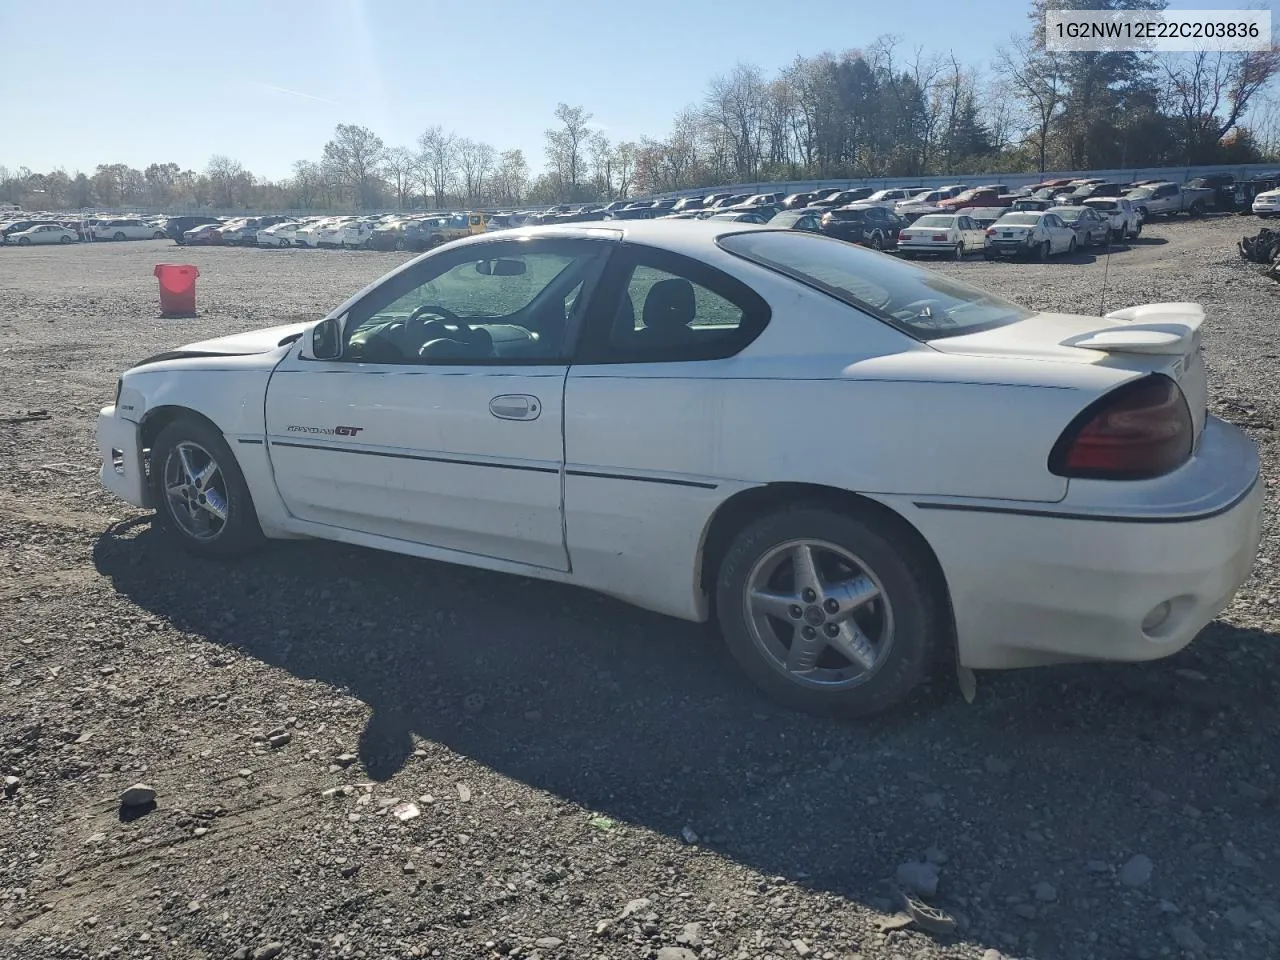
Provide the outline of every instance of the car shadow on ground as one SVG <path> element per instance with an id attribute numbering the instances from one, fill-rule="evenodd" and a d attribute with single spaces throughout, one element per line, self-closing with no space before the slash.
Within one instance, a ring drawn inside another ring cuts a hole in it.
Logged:
<path id="1" fill-rule="evenodd" d="M 772 706 L 742 679 L 708 628 L 644 612 L 579 589 L 326 543 L 278 542 L 242 563 L 226 565 L 187 558 L 143 521 L 109 530 L 94 545 L 94 564 L 121 595 L 184 631 L 342 690 L 372 708 L 359 745 L 359 758 L 373 780 L 393 778 L 412 754 L 415 737 L 435 741 L 504 775 L 598 812 L 675 837 L 690 826 L 712 850 L 763 873 L 889 909 L 885 879 L 932 846 L 946 851 L 940 902 L 965 917 L 967 938 L 1037 958 L 1123 956 L 1082 941 L 1081 929 L 1122 929 L 1150 906 L 1109 903 L 1130 893 L 1085 863 L 1102 859 L 1114 869 L 1140 851 L 1173 873 L 1202 871 L 1171 812 L 1184 803 L 1235 810 L 1236 756 L 1273 763 L 1280 672 L 1267 651 L 1276 638 L 1218 623 L 1178 657 L 1149 664 L 1078 666 L 982 675 L 973 705 L 945 683 L 889 716 L 858 723 L 808 717 Z M 1036 880 L 1050 880 L 1065 893 L 1029 938 L 997 933 L 1026 924 L 1008 913 Z M 1248 844 L 1253 821 L 1239 810 L 1230 828 L 1236 845 Z M 1255 884 L 1280 886 L 1280 859 Z"/>

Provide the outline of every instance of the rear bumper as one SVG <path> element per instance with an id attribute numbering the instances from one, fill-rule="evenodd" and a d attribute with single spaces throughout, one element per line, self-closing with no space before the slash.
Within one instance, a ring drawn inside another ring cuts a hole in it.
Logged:
<path id="1" fill-rule="evenodd" d="M 103 487 L 121 499 L 135 506 L 144 507 L 149 505 L 146 493 L 146 481 L 140 445 L 138 424 L 118 416 L 115 406 L 106 406 L 100 412 L 96 433 L 101 464 L 99 475 Z"/>
<path id="2" fill-rule="evenodd" d="M 957 242 L 926 242 L 907 240 L 898 240 L 897 245 L 899 251 L 940 255 L 953 253 L 958 246 Z"/>
<path id="3" fill-rule="evenodd" d="M 1228 605 L 1239 586 L 1249 577 L 1260 543 L 1264 487 L 1259 478 L 1257 449 L 1238 428 L 1211 417 L 1194 461 L 1168 477 L 1139 483 L 1092 482 L 1080 498 L 1069 493 L 1063 503 L 1041 505 L 963 501 L 913 501 L 909 515 L 935 550 L 947 580 L 955 616 L 961 663 L 974 668 L 1002 668 L 1087 660 L 1140 661 L 1165 657 L 1183 648 Z M 1108 488 L 1118 494 L 1109 505 L 1097 493 Z"/>

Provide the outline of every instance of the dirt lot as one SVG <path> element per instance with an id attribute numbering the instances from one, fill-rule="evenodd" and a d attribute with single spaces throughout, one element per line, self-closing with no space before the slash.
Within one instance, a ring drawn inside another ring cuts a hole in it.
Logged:
<path id="1" fill-rule="evenodd" d="M 161 241 L 52 249 L 0 249 L 0 418 L 42 408 L 49 418 L 4 423 L 0 447 L 0 774 L 14 777 L 0 802 L 0 957 L 351 957 L 888 958 L 1280 957 L 1280 580 L 1280 533 L 1272 500 L 1261 562 L 1236 602 L 1187 652 L 1154 664 L 1083 666 L 981 676 L 975 704 L 936 689 L 894 716 L 855 726 L 786 713 L 756 696 L 706 631 L 568 588 L 324 544 L 282 543 L 238 567 L 193 562 L 158 541 L 147 518 L 98 491 L 93 424 L 124 366 L 190 340 L 319 315 L 406 255 L 176 248 Z M 1153 224 L 1130 250 L 1044 265 L 969 262 L 938 267 L 1037 306 L 1095 312 L 1105 273 L 1107 309 L 1160 299 L 1204 301 L 1214 412 L 1247 427 L 1262 447 L 1268 487 L 1276 484 L 1280 289 L 1238 258 L 1232 244 L 1253 219 Z M 895 908 L 886 883 L 900 863 L 929 857 L 940 865 L 939 905 L 959 921 L 954 935 L 879 928 Z M 199 320 L 159 320 L 153 264 L 166 261 L 199 265 Z M 154 810 L 122 819 L 120 792 L 140 780 L 159 792 Z M 393 802 L 414 801 L 421 815 L 401 821 Z"/>

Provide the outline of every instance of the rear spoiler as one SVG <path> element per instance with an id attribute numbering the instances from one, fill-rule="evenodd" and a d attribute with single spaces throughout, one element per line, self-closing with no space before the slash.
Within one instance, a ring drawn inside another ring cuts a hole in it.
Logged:
<path id="1" fill-rule="evenodd" d="M 1070 337 L 1062 341 L 1062 345 L 1109 352 L 1166 355 L 1184 355 L 1195 346 L 1199 329 L 1204 319 L 1204 310 L 1200 304 L 1187 302 L 1171 302 L 1140 305 L 1110 312 L 1103 319 L 1121 322 Z"/>

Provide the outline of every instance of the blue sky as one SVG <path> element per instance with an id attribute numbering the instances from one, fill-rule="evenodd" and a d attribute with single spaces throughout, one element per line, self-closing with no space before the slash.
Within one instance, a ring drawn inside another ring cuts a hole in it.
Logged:
<path id="1" fill-rule="evenodd" d="M 199 171 L 215 152 L 230 155 L 261 176 L 283 177 L 297 158 L 316 159 L 339 121 L 370 126 L 390 145 L 411 145 L 422 130 L 433 123 L 503 148 L 522 147 L 534 169 L 541 167 L 544 132 L 558 101 L 584 105 L 612 140 L 664 135 L 676 110 L 701 98 L 710 78 L 745 60 L 772 71 L 799 56 L 863 46 L 883 33 L 899 34 L 907 47 L 956 52 L 963 62 L 985 66 L 997 44 L 1027 29 L 1026 4 L 1015 0 L 876 0 L 735 0 L 643 0 L 182 0 L 43 0 L 39 3 L 0 0 L 0 38 L 4 38 L 4 79 L 0 84 L 0 165 L 91 171 L 97 163 L 122 162 L 138 167 L 169 160 Z M 1252 0 L 1175 0 L 1170 7 L 1199 9 L 1250 7 Z"/>

